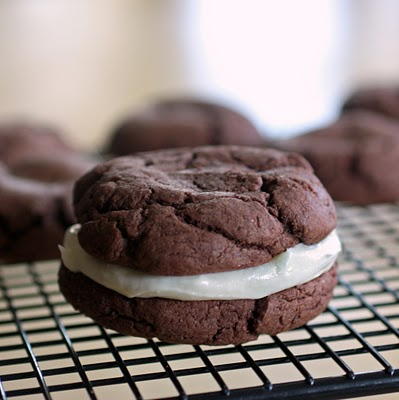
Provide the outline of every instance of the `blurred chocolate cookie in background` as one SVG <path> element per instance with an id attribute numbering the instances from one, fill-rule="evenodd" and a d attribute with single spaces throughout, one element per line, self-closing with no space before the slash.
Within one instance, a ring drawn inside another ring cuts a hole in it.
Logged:
<path id="1" fill-rule="evenodd" d="M 371 88 L 358 90 L 348 97 L 344 103 L 342 109 L 343 112 L 348 112 L 356 110 L 366 110 L 380 113 L 392 118 L 399 119 L 399 87 L 375 87 Z"/>
<path id="2" fill-rule="evenodd" d="M 398 169 L 399 151 L 399 122 L 380 114 L 366 111 L 354 111 L 345 114 L 336 122 L 328 126 L 291 139 L 268 142 L 271 146 L 282 150 L 299 152 L 311 163 L 317 175 L 330 193 L 334 200 L 343 201 L 362 205 L 367 204 L 399 201 L 399 173 Z"/>
<path id="3" fill-rule="evenodd" d="M 143 151 L 182 147 L 206 145 L 239 145 L 256 146 L 262 144 L 262 138 L 253 124 L 245 117 L 232 109 L 219 105 L 197 100 L 181 99 L 161 101 L 133 115 L 121 123 L 113 133 L 104 153 L 115 155 L 125 155 Z"/>
<path id="4" fill-rule="evenodd" d="M 8 165 L 12 165 L 32 156 L 39 157 L 42 155 L 54 154 L 67 151 L 72 151 L 72 148 L 63 141 L 57 129 L 46 125 L 30 122 L 25 122 L 13 121 L 15 122 L 0 123 L 0 161 Z"/>
<path id="5" fill-rule="evenodd" d="M 72 186 L 74 181 L 96 164 L 90 157 L 79 153 L 66 144 L 55 129 L 35 124 L 34 123 L 14 123 L 0 124 L 0 263 L 9 263 L 57 258 L 59 254 L 57 246 L 62 240 L 64 229 L 75 221 L 72 210 Z"/>

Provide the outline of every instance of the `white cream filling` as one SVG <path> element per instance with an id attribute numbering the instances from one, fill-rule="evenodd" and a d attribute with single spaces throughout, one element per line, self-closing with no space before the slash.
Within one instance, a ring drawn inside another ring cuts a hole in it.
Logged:
<path id="1" fill-rule="evenodd" d="M 275 257 L 269 262 L 259 266 L 233 271 L 185 276 L 168 276 L 152 275 L 126 267 L 107 263 L 90 256 L 80 245 L 78 239 L 80 225 L 76 224 L 69 228 L 65 234 L 64 243 L 60 248 L 63 263 L 71 272 L 80 272 L 96 282 L 129 298 L 137 297 L 144 298 L 158 297 L 181 300 L 207 300 L 258 299 L 291 287 L 308 282 L 330 269 L 336 260 L 341 248 L 340 242 L 335 230 L 317 244 L 311 245 L 298 244 Z"/>

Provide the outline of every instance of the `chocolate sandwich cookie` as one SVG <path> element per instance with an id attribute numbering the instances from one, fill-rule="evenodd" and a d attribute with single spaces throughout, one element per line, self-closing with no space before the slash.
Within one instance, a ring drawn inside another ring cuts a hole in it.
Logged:
<path id="1" fill-rule="evenodd" d="M 344 102 L 342 109 L 343 113 L 360 110 L 370 111 L 382 114 L 399 120 L 399 87 L 376 87 L 374 88 L 363 89 L 355 92 Z"/>
<path id="2" fill-rule="evenodd" d="M 75 152 L 66 145 L 55 132 L 36 126 L 14 124 L 0 126 L 0 263 L 12 263 L 57 258 L 59 254 L 57 246 L 62 240 L 65 229 L 75 221 L 72 209 L 72 191 L 73 181 L 94 166 L 94 161 Z"/>
<path id="3" fill-rule="evenodd" d="M 276 334 L 302 325 L 323 311 L 331 297 L 336 281 L 336 260 L 341 245 L 335 231 L 336 217 L 333 202 L 305 160 L 299 155 L 275 150 L 232 146 L 213 146 L 150 152 L 112 160 L 97 166 L 77 181 L 74 192 L 74 208 L 79 223 L 67 230 L 62 251 L 62 264 L 59 275 L 60 290 L 73 306 L 104 326 L 126 334 L 147 337 L 157 337 L 168 342 L 202 344 L 240 343 L 254 339 L 261 333 Z"/>
<path id="4" fill-rule="evenodd" d="M 375 113 L 364 111 L 355 111 L 343 115 L 337 122 L 329 126 L 292 139 L 273 142 L 273 146 L 283 150 L 300 152 L 311 164 L 317 175 L 335 200 L 351 202 L 358 205 L 386 202 L 393 202 L 399 200 L 399 178 L 397 166 L 399 155 L 399 122 Z"/>
<path id="5" fill-rule="evenodd" d="M 132 116 L 120 124 L 113 134 L 105 152 L 110 154 L 119 155 L 133 154 L 137 152 L 179 147 L 209 145 L 258 145 L 262 144 L 262 139 L 256 128 L 247 118 L 235 111 L 223 106 L 195 100 L 170 100 L 157 103 Z"/>

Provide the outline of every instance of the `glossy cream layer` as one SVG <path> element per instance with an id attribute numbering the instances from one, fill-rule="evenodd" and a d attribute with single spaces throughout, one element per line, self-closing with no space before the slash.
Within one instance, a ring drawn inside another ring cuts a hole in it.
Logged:
<path id="1" fill-rule="evenodd" d="M 144 298 L 158 297 L 181 300 L 207 300 L 258 299 L 291 287 L 308 282 L 325 272 L 334 264 L 341 249 L 340 241 L 335 230 L 317 244 L 311 245 L 298 244 L 275 257 L 269 262 L 259 266 L 234 271 L 185 276 L 166 276 L 152 275 L 126 267 L 107 263 L 90 256 L 80 245 L 78 240 L 79 224 L 69 227 L 65 235 L 64 244 L 60 247 L 63 264 L 72 272 L 80 272 L 96 282 L 129 298 L 137 297 Z"/>

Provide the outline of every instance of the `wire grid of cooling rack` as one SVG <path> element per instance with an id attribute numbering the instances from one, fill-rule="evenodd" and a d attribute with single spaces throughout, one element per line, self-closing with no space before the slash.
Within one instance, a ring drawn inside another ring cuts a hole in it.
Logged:
<path id="1" fill-rule="evenodd" d="M 365 208 L 342 206 L 338 208 L 340 220 L 340 234 L 345 246 L 340 262 L 340 282 L 328 310 L 305 327 L 273 337 L 263 335 L 256 341 L 240 346 L 211 347 L 207 346 L 172 345 L 155 340 L 127 337 L 104 329 L 72 309 L 59 292 L 56 281 L 57 262 L 48 262 L 0 267 L 0 399 L 85 399 L 134 398 L 229 399 L 298 399 L 300 395 L 308 399 L 336 399 L 399 391 L 399 304 L 398 300 L 399 276 L 399 207 L 395 205 L 374 206 Z"/>

